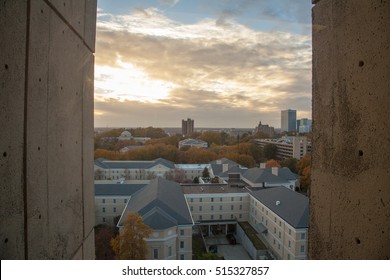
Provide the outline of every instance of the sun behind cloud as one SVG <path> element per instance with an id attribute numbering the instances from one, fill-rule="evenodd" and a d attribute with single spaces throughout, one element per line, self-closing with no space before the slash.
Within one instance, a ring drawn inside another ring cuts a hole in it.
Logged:
<path id="1" fill-rule="evenodd" d="M 167 98 L 169 95 L 169 91 L 175 88 L 174 83 L 150 78 L 147 73 L 130 63 L 125 63 L 118 59 L 116 63 L 117 67 L 96 65 L 95 70 L 95 99 L 99 100 L 116 99 L 120 101 L 130 100 L 154 103 Z"/>

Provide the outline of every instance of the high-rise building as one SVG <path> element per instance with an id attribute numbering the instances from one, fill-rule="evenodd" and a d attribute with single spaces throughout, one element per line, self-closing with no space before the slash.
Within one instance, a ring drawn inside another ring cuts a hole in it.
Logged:
<path id="1" fill-rule="evenodd" d="M 186 120 L 182 120 L 182 135 L 188 135 L 194 132 L 194 120 L 193 120 L 189 118 Z"/>
<path id="2" fill-rule="evenodd" d="M 312 121 L 310 119 L 304 118 L 303 119 L 297 120 L 297 131 L 300 133 L 306 133 L 311 132 L 312 126 Z"/>
<path id="3" fill-rule="evenodd" d="M 281 113 L 281 131 L 292 132 L 293 132 L 297 131 L 296 126 L 296 110 L 293 110 L 290 109 L 286 110 L 282 110 Z"/>

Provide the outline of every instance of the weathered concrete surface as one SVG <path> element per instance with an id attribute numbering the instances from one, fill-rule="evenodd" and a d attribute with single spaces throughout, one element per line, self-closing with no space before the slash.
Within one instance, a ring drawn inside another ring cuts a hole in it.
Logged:
<path id="1" fill-rule="evenodd" d="M 22 2 L 18 6 L 14 3 L 19 1 L 6 0 L 1 8 L 1 27 L 9 33 L 7 43 L 1 45 L 2 79 L 1 104 L 8 105 L 3 118 L 9 121 L 6 126 L 2 120 L 1 152 L 8 154 L 1 161 L 1 230 L 0 258 L 5 259 L 71 259 L 94 258 L 94 247 L 90 240 L 93 235 L 94 216 L 93 197 L 93 55 L 95 31 L 95 24 L 85 18 L 96 18 L 96 1 L 49 1 L 39 0 Z M 16 64 L 14 68 L 21 71 L 9 74 L 11 62 L 6 70 L 3 56 Z M 16 19 L 24 23 L 19 25 L 9 19 Z M 89 33 L 87 41 L 83 37 L 86 29 Z M 3 75 L 10 76 L 3 79 Z"/>
<path id="2" fill-rule="evenodd" d="M 389 120 L 390 88 L 390 1 L 378 0 L 357 1 L 351 0 L 319 0 L 313 8 L 313 126 L 312 182 L 310 204 L 309 258 L 314 259 L 390 259 L 390 124 Z"/>
<path id="3" fill-rule="evenodd" d="M 0 238 L 0 259 L 19 258 L 23 258 L 25 249 L 24 238 L 24 212 L 23 189 L 24 184 L 23 169 L 24 156 L 23 152 L 24 140 L 24 114 L 25 82 L 26 39 L 27 1 L 6 1 L 4 5 L 1 2 L 0 9 L 0 129 L 1 133 L 0 138 Z M 12 30 L 9 26 L 13 26 Z"/>

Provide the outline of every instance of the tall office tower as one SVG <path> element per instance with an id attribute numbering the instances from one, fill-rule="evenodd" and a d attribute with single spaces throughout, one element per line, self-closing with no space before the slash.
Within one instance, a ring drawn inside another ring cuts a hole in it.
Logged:
<path id="1" fill-rule="evenodd" d="M 182 120 L 182 135 L 188 135 L 194 132 L 194 120 L 192 120 L 189 118 L 186 120 Z"/>
<path id="2" fill-rule="evenodd" d="M 290 109 L 286 110 L 282 110 L 281 113 L 281 131 L 292 132 L 296 131 L 297 130 L 296 127 L 297 122 L 296 119 L 296 110 L 293 110 Z"/>

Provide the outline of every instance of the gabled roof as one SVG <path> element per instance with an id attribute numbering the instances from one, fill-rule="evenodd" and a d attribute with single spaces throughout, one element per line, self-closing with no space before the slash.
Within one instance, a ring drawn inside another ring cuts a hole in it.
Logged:
<path id="1" fill-rule="evenodd" d="M 172 227 L 173 224 L 176 225 L 192 224 L 192 219 L 183 193 L 180 184 L 158 177 L 157 177 L 141 190 L 132 196 L 125 209 L 119 222 L 120 225 L 122 222 L 122 217 L 126 216 L 124 212 L 138 212 L 144 219 L 145 224 L 149 225 L 152 229 L 162 229 Z M 162 215 L 171 222 L 164 223 L 160 219 Z"/>
<path id="2" fill-rule="evenodd" d="M 223 178 L 228 177 L 228 174 L 233 173 L 240 173 L 241 175 L 245 173 L 248 169 L 246 168 L 244 168 L 240 166 L 237 165 L 235 166 L 230 167 L 228 171 L 224 172 L 219 174 L 218 176 Z"/>
<path id="3" fill-rule="evenodd" d="M 309 223 L 309 201 L 308 197 L 284 187 L 274 187 L 272 188 L 266 188 L 255 191 L 248 193 L 251 195 L 284 220 L 289 224 L 295 228 L 307 228 Z M 277 201 L 281 202 L 277 206 Z"/>
<path id="4" fill-rule="evenodd" d="M 295 180 L 299 178 L 299 175 L 294 173 L 287 167 L 282 167 L 284 168 L 278 168 L 278 176 L 284 179 L 289 180 Z M 269 170 L 272 174 L 272 168 L 267 168 L 267 170 Z"/>
<path id="5" fill-rule="evenodd" d="M 168 167 L 169 168 L 173 169 L 174 167 L 174 163 L 170 161 L 160 158 L 156 159 L 152 161 L 138 161 L 116 160 L 107 160 L 102 158 L 98 158 L 100 159 L 95 160 L 95 165 L 96 165 L 104 169 L 149 169 L 156 165 L 161 164 Z"/>
<path id="6" fill-rule="evenodd" d="M 261 183 L 266 182 L 272 184 L 282 183 L 286 183 L 286 180 L 275 175 L 273 175 L 270 169 L 252 168 L 246 171 L 242 176 L 251 182 L 256 183 Z"/>
<path id="7" fill-rule="evenodd" d="M 132 195 L 147 185 L 145 184 L 95 184 L 95 196 L 130 196 Z"/>

